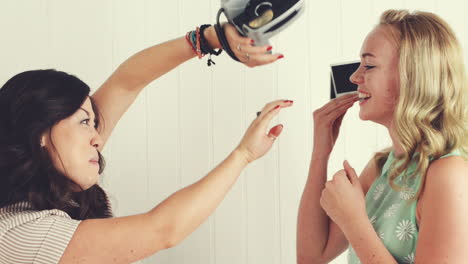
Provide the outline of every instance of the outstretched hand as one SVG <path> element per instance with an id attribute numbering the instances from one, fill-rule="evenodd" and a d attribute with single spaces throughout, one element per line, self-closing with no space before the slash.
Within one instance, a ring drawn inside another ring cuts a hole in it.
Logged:
<path id="1" fill-rule="evenodd" d="M 262 46 L 254 46 L 253 40 L 251 38 L 247 38 L 241 35 L 234 26 L 228 23 L 224 23 L 223 27 L 226 37 L 230 47 L 234 54 L 240 61 L 242 63 L 249 67 L 253 67 L 272 63 L 285 56 L 281 54 L 269 54 L 268 52 L 274 48 L 268 45 Z M 212 48 L 222 48 L 219 40 L 215 31 L 214 27 L 212 26 L 205 31 L 206 36 Z"/>
<path id="2" fill-rule="evenodd" d="M 249 163 L 261 157 L 267 153 L 276 139 L 281 133 L 283 129 L 283 125 L 277 125 L 270 129 L 267 134 L 267 129 L 273 117 L 279 113 L 281 109 L 292 106 L 293 101 L 287 100 L 278 100 L 269 103 L 264 107 L 260 114 L 251 124 L 244 135 L 237 149 L 243 154 L 247 162 Z"/>
<path id="3" fill-rule="evenodd" d="M 238 59 L 244 64 L 250 67 L 253 67 L 272 63 L 281 58 L 283 58 L 283 54 L 272 54 L 266 53 L 272 49 L 272 47 L 268 45 L 262 46 L 253 46 L 254 42 L 251 38 L 247 38 L 240 35 L 236 28 L 230 24 L 226 24 L 223 26 L 225 31 L 226 37 L 229 43 L 230 47 Z"/>

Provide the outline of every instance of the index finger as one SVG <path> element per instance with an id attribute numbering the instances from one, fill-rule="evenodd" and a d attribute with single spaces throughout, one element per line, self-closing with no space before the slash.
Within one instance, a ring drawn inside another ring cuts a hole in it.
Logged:
<path id="1" fill-rule="evenodd" d="M 359 180 L 358 179 L 356 172 L 352 166 L 351 166 L 347 160 L 346 159 L 343 163 L 344 168 L 346 172 L 346 174 L 351 183 L 354 183 Z"/>
<path id="2" fill-rule="evenodd" d="M 273 118 L 273 117 L 277 115 L 281 109 L 282 108 L 291 107 L 292 105 L 292 101 L 287 101 L 281 100 L 283 101 L 279 101 L 273 102 L 278 104 L 272 108 L 268 109 L 268 112 L 259 116 L 259 123 L 261 128 L 266 130 L 267 127 Z"/>
<path id="3" fill-rule="evenodd" d="M 263 108 L 260 113 L 260 115 L 258 115 L 258 119 L 262 118 L 264 116 L 271 110 L 278 105 L 286 105 L 291 104 L 294 102 L 291 100 L 286 100 L 282 99 L 284 100 L 278 100 L 267 103 Z"/>

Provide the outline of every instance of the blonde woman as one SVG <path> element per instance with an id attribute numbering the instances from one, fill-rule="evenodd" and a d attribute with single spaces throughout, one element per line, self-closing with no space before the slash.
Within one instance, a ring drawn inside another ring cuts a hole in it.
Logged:
<path id="1" fill-rule="evenodd" d="M 344 96 L 334 100 L 314 112 L 314 145 L 309 174 L 299 209 L 297 247 L 298 263 L 327 263 L 349 248 L 348 262 L 353 264 L 398 263 L 466 263 L 468 256 L 468 191 L 468 163 L 466 159 L 468 150 L 467 101 L 468 87 L 461 48 L 452 30 L 442 19 L 432 13 L 389 10 L 382 14 L 380 22 L 364 41 L 361 52 L 361 65 L 351 77 L 351 81 L 359 86 L 359 95 Z M 344 169 L 333 175 L 333 180 L 327 182 L 327 163 L 338 134 L 341 122 L 348 109 L 359 100 L 360 109 L 359 115 L 362 120 L 370 120 L 386 127 L 393 143 L 392 147 L 377 154 L 368 164 L 359 177 L 345 160 Z"/>

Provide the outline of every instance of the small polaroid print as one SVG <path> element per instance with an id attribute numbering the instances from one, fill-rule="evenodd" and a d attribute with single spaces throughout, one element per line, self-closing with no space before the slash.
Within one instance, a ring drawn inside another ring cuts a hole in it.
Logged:
<path id="1" fill-rule="evenodd" d="M 353 73 L 358 69 L 360 65 L 360 61 L 352 61 L 352 62 L 333 64 L 331 66 L 331 89 L 330 98 L 332 99 L 347 94 L 356 92 L 359 87 L 355 84 L 351 83 L 350 78 Z"/>

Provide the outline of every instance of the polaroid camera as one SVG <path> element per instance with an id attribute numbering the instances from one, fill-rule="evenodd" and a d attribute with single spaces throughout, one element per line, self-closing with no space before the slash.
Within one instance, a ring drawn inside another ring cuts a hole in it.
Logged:
<path id="1" fill-rule="evenodd" d="M 229 46 L 219 22 L 220 15 L 224 13 L 228 20 L 241 34 L 254 40 L 256 46 L 269 45 L 269 39 L 280 32 L 288 26 L 303 13 L 305 5 L 303 0 L 221 0 L 221 8 L 218 12 L 216 30 L 219 38 L 224 50 L 234 59 L 238 60 L 233 53 Z"/>

